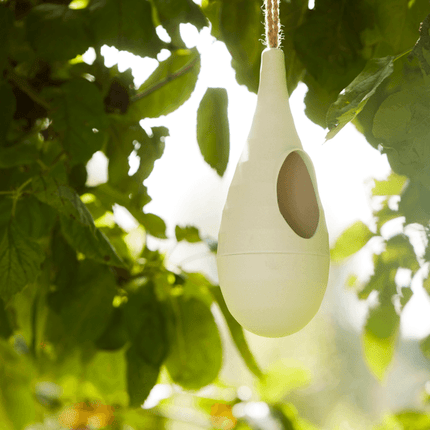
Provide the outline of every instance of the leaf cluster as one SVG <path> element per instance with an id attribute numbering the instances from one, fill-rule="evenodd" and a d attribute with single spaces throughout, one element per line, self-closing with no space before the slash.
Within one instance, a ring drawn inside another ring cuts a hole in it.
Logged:
<path id="1" fill-rule="evenodd" d="M 250 370 L 260 377 L 262 373 L 249 349 L 242 330 L 223 304 L 218 288 L 200 274 L 168 269 L 164 255 L 146 246 L 146 235 L 166 240 L 166 224 L 160 217 L 144 210 L 151 199 L 144 183 L 163 154 L 170 132 L 163 125 L 145 131 L 138 122 L 144 118 L 157 118 L 178 109 L 193 93 L 200 71 L 200 55 L 196 48 L 188 49 L 180 37 L 179 24 L 190 23 L 201 29 L 209 24 L 202 10 L 191 1 L 130 0 L 123 2 L 112 0 L 37 1 L 12 0 L 0 3 L 0 394 L 0 419 L 2 430 L 19 430 L 42 419 L 47 412 L 56 414 L 59 423 L 68 428 L 94 426 L 95 417 L 116 429 L 133 421 L 132 411 L 143 404 L 157 381 L 164 378 L 186 389 L 196 390 L 216 381 L 222 364 L 221 331 L 213 316 L 212 306 L 221 306 L 233 339 Z M 229 155 L 228 99 L 226 89 L 208 88 L 198 115 L 198 140 L 204 159 L 220 176 L 225 172 Z M 139 88 L 135 87 L 130 69 L 119 73 L 117 66 L 107 68 L 100 50 L 105 44 L 140 56 L 156 58 L 161 49 L 169 49 L 170 55 Z M 100 150 L 108 160 L 108 182 L 95 186 L 88 186 L 86 164 Z M 207 242 L 209 252 L 216 250 L 216 242 L 191 226 L 176 226 L 177 241 Z M 115 221 L 114 208 L 120 206 L 128 212 L 139 226 L 127 232 Z M 165 419 L 141 412 L 136 420 L 138 427 L 162 429 Z M 156 34 L 157 25 L 163 25 L 172 40 L 164 43 Z M 81 56 L 90 48 L 95 51 L 95 61 L 89 65 Z M 130 174 L 129 158 L 134 153 L 139 163 L 136 173 Z"/>

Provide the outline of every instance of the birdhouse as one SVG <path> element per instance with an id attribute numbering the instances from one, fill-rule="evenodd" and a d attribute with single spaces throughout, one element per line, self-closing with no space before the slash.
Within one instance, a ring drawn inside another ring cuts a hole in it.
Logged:
<path id="1" fill-rule="evenodd" d="M 220 225 L 217 261 L 220 287 L 228 308 L 237 321 L 246 329 L 258 335 L 269 337 L 282 337 L 296 332 L 302 328 L 314 317 L 320 306 L 327 286 L 329 270 L 329 250 L 328 235 L 323 208 L 319 197 L 315 173 L 311 159 L 304 151 L 296 131 L 289 104 L 283 51 L 277 48 L 268 48 L 263 51 L 257 105 L 250 132 L 230 186 Z"/>

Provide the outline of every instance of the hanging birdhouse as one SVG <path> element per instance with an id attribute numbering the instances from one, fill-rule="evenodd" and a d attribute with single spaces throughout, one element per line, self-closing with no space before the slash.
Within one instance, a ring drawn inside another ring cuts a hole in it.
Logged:
<path id="1" fill-rule="evenodd" d="M 314 169 L 310 158 L 304 151 L 296 131 L 289 105 L 283 51 L 277 48 L 268 48 L 263 51 L 257 105 L 250 132 L 232 180 L 223 212 L 219 235 L 217 262 L 220 286 L 228 308 L 237 321 L 246 329 L 258 335 L 269 337 L 282 337 L 296 332 L 302 328 L 314 317 L 320 306 L 327 286 L 329 269 L 329 252 L 328 235 L 323 208 L 319 197 Z"/>

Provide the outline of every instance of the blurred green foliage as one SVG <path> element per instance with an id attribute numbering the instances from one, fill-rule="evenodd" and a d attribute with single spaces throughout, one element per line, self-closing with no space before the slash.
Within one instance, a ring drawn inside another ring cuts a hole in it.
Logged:
<path id="1" fill-rule="evenodd" d="M 263 372 L 255 359 L 240 325 L 230 315 L 219 288 L 201 274 L 169 269 L 164 255 L 145 246 L 146 235 L 166 239 L 166 225 L 160 217 L 144 210 L 151 200 L 143 181 L 150 176 L 156 160 L 163 156 L 168 129 L 161 126 L 145 132 L 138 123 L 142 118 L 157 118 L 177 110 L 193 93 L 200 71 L 200 52 L 186 47 L 178 31 L 181 23 L 210 28 L 213 36 L 228 47 L 238 83 L 257 92 L 263 29 L 261 0 L 203 0 L 200 7 L 191 0 L 2 0 L 0 4 L 0 424 L 1 430 L 92 429 L 131 430 L 167 428 L 168 422 L 185 420 L 188 427 L 260 429 L 263 425 L 236 410 L 248 402 L 237 395 L 196 396 L 196 391 L 212 383 L 222 388 L 218 377 L 224 357 L 222 330 L 227 332 L 250 373 L 256 378 L 260 400 L 265 401 L 272 424 L 283 430 L 311 430 L 317 428 L 300 416 L 293 404 L 284 401 L 289 392 L 309 384 L 312 375 L 302 363 L 279 361 Z M 430 66 L 429 5 L 427 0 L 316 0 L 314 9 L 309 9 L 307 0 L 282 0 L 281 18 L 289 92 L 293 92 L 300 80 L 307 84 L 306 112 L 310 119 L 328 130 L 329 139 L 351 120 L 371 145 L 387 155 L 394 172 L 387 181 L 377 181 L 372 193 L 381 205 L 374 213 L 375 225 L 370 227 L 359 221 L 345 231 L 332 249 L 333 262 L 340 262 L 378 240 L 384 249 L 374 256 L 375 273 L 366 281 L 350 278 L 360 300 L 376 293 L 379 302 L 370 309 L 362 337 L 364 359 L 374 375 L 383 380 L 395 353 L 402 309 L 413 295 L 410 285 L 398 286 L 395 278 L 399 269 L 409 270 L 412 279 L 429 269 L 430 247 L 421 255 L 416 254 L 405 229 L 411 224 L 419 224 L 428 237 L 430 216 L 429 85 Z M 197 138 L 204 160 L 222 177 L 229 161 L 228 97 L 224 88 L 208 88 L 197 112 Z M 134 87 L 131 72 L 106 67 L 100 50 L 104 44 L 154 59 L 163 48 L 171 53 L 139 88 Z M 175 403 L 184 395 L 178 387 L 191 391 L 198 404 L 194 413 L 175 415 L 167 406 L 140 408 L 156 387 L 176 386 Z M 414 410 L 388 416 L 377 429 L 416 430 L 429 428 L 429 415 Z M 86 162 L 99 150 L 109 159 L 107 183 L 87 187 Z M 202 235 L 195 226 L 175 226 L 176 241 L 206 244 L 211 252 L 216 252 L 217 242 Z M 112 218 L 115 204 L 126 209 L 140 226 L 127 234 Z M 384 235 L 385 224 L 402 218 L 403 231 L 389 238 Z M 139 160 L 138 170 L 129 176 L 129 155 L 134 152 Z M 84 63 L 81 56 L 92 46 L 97 56 L 93 64 Z M 157 36 L 156 26 L 164 26 L 172 41 L 166 43 Z M 423 354 L 429 358 L 430 336 L 421 343 Z M 389 203 L 392 197 L 400 196 L 398 208 Z M 424 288 L 430 293 L 429 278 L 425 273 Z"/>

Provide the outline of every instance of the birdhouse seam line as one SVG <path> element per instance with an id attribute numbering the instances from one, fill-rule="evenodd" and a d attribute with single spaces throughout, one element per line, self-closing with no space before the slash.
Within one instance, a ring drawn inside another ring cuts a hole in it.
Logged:
<path id="1" fill-rule="evenodd" d="M 298 255 L 310 255 L 326 257 L 330 257 L 330 255 L 329 254 L 317 253 L 313 253 L 301 252 L 303 253 L 297 252 L 286 252 L 266 251 L 252 251 L 248 252 L 238 252 L 234 253 L 218 254 L 219 257 L 223 256 L 238 255 L 259 254 L 278 254 L 287 255 L 291 254 Z"/>

